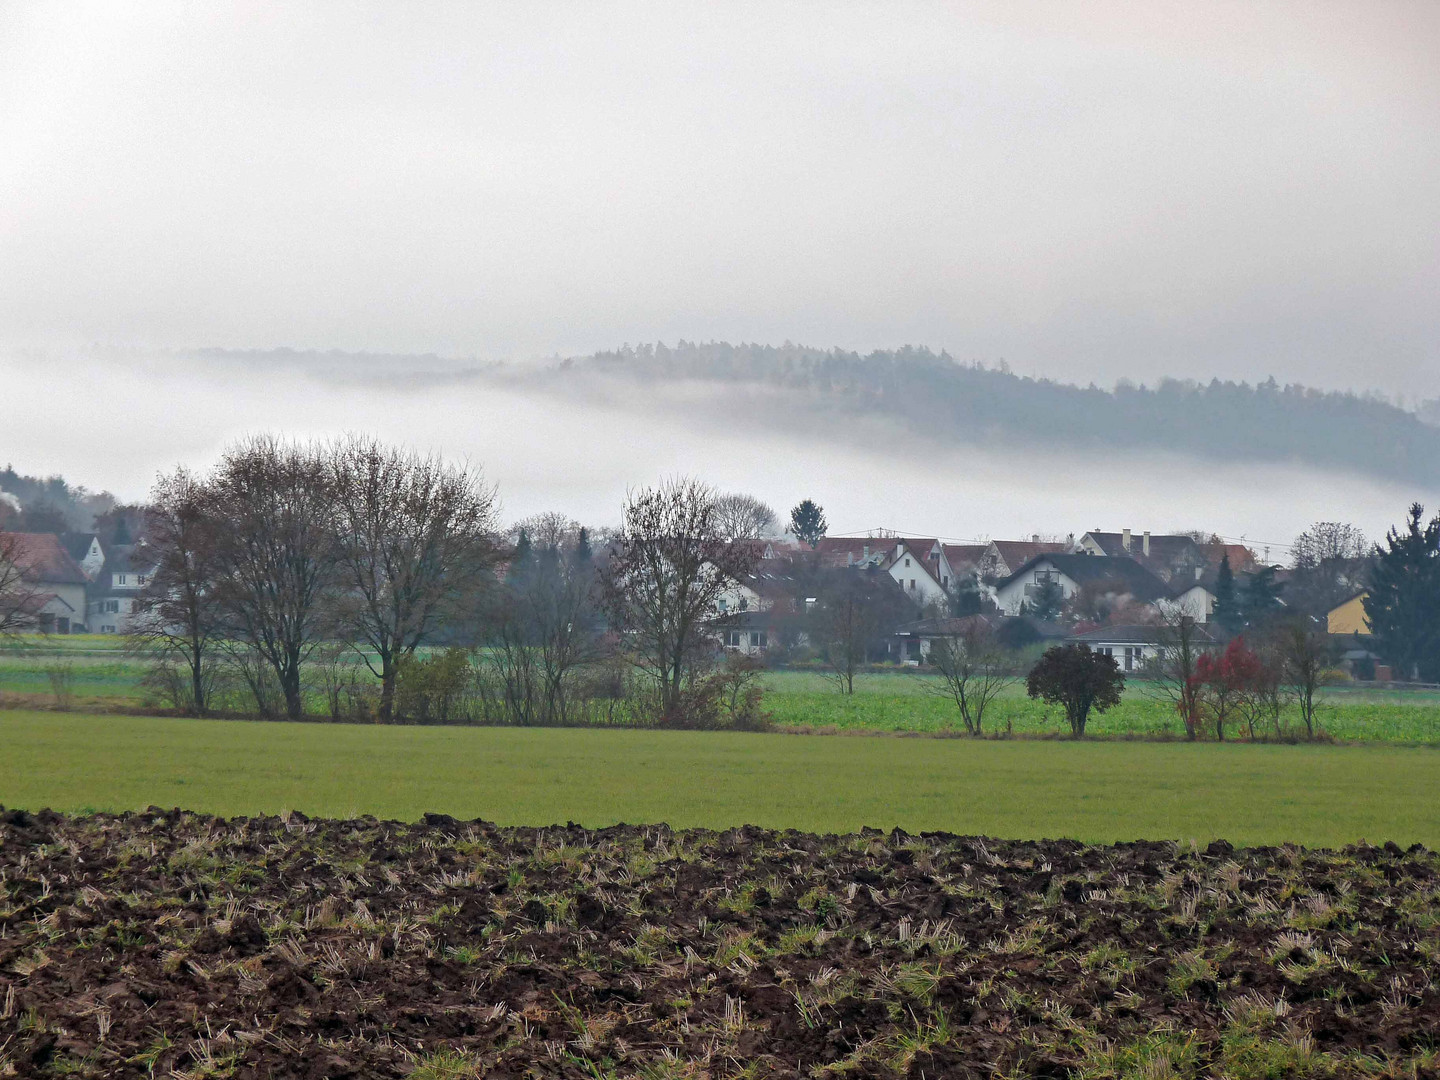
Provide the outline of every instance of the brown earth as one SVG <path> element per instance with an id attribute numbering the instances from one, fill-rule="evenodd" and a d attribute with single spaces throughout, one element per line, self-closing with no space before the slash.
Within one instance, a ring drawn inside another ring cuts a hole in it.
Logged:
<path id="1" fill-rule="evenodd" d="M 1194 850 L 1160 842 L 1091 847 L 1068 841 L 1015 842 L 904 832 L 825 836 L 747 828 L 720 833 L 651 827 L 512 829 L 430 815 L 422 824 L 265 818 L 231 820 L 158 810 L 114 817 L 0 812 L 0 1076 L 329 1078 L 356 1077 L 893 1077 L 1440 1076 L 1440 858 L 1420 848 Z"/>

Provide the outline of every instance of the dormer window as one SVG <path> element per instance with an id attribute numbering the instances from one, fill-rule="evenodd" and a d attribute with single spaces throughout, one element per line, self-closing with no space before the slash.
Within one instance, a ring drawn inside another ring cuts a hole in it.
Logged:
<path id="1" fill-rule="evenodd" d="M 127 584 L 127 575 L 123 573 L 117 573 L 115 576 L 115 583 L 118 585 L 122 585 Z"/>

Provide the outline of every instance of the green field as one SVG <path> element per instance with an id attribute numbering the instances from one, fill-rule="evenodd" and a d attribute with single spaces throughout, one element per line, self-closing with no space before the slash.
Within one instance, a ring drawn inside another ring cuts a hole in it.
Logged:
<path id="1" fill-rule="evenodd" d="M 780 670 L 765 675 L 765 708 L 779 725 L 818 729 L 914 732 L 943 732 L 958 728 L 958 716 L 950 701 L 933 693 L 938 681 L 932 676 L 909 671 L 858 675 L 854 695 L 843 695 L 820 673 Z M 121 651 L 122 638 L 98 635 L 48 639 L 39 647 L 0 649 L 0 694 L 25 695 L 33 706 L 47 704 L 52 690 L 48 670 L 61 663 L 68 668 L 71 688 L 77 703 L 97 709 L 142 706 L 141 664 Z M 1320 724 L 1327 735 L 1336 740 L 1440 744 L 1440 692 L 1422 689 L 1375 689 L 1343 686 L 1326 689 Z M 1089 733 L 1096 737 L 1129 735 L 1181 737 L 1183 730 L 1174 710 L 1143 681 L 1132 681 L 1119 708 L 1091 718 Z M 989 733 L 1060 734 L 1067 730 L 1061 710 L 1027 698 L 1019 685 L 1009 688 L 985 716 Z M 1299 720 L 1290 709 L 1286 721 L 1295 726 Z"/>
<path id="2" fill-rule="evenodd" d="M 744 823 L 827 832 L 891 826 L 1013 837 L 1070 837 L 1095 843 L 1144 838 L 1336 845 L 1359 840 L 1440 843 L 1440 750 L 1410 747 L 838 738 L 805 735 L 262 723 L 3 711 L 0 715 L 0 802 L 13 807 L 118 810 L 157 804 L 232 815 L 298 809 L 312 815 L 415 818 L 427 810 L 512 824 L 651 822 L 719 828 Z"/>

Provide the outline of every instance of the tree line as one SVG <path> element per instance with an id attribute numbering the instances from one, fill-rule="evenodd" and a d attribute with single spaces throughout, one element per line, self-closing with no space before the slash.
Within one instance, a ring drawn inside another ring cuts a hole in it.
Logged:
<path id="1" fill-rule="evenodd" d="M 909 432 L 952 443 L 957 432 L 982 431 L 1011 445 L 1080 448 L 1162 449 L 1212 460 L 1300 461 L 1323 468 L 1361 469 L 1378 476 L 1429 483 L 1440 451 L 1440 428 L 1378 397 L 1278 384 L 1273 378 L 1258 382 L 1161 380 L 1154 388 L 1122 381 L 1110 390 L 1017 375 L 1005 364 L 966 363 L 920 346 L 863 353 L 787 345 L 680 342 L 643 344 L 565 362 L 573 368 L 646 380 L 706 380 L 718 383 L 758 382 L 799 392 L 826 423 L 833 424 L 835 411 L 888 415 L 904 421 Z"/>

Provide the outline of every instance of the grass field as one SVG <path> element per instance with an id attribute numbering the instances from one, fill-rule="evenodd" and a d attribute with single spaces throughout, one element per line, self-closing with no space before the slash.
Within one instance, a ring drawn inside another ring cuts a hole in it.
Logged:
<path id="1" fill-rule="evenodd" d="M 959 721 L 952 703 L 930 692 L 937 685 L 934 677 L 908 672 L 860 675 L 853 695 L 841 695 L 823 675 L 798 671 L 778 671 L 766 675 L 766 708 L 779 725 L 846 730 L 937 732 L 955 729 Z M 29 697 L 31 705 L 46 703 L 52 690 L 47 669 L 58 663 L 66 665 L 76 701 L 95 710 L 141 705 L 141 666 L 121 651 L 122 640 L 112 635 L 79 635 L 45 640 L 42 647 L 0 649 L 0 692 Z M 1440 743 L 1440 694 L 1432 690 L 1381 690 L 1336 686 L 1325 691 L 1321 725 L 1331 738 L 1349 741 Z M 1143 682 L 1133 680 L 1120 707 L 1091 718 L 1090 731 L 1094 736 L 1120 735 L 1181 736 L 1182 729 L 1174 710 Z M 1060 710 L 1028 699 L 1020 686 L 1010 687 L 985 718 L 990 732 L 1012 731 L 1021 734 L 1060 733 L 1067 730 Z"/>
<path id="2" fill-rule="evenodd" d="M 1100 843 L 1139 838 L 1337 845 L 1363 839 L 1440 846 L 1440 751 L 1431 748 L 853 738 L 768 734 L 298 724 L 0 712 L 0 804 L 26 808 L 125 810 L 155 804 L 229 815 L 296 810 L 327 816 L 373 815 L 413 820 L 427 810 L 509 824 L 664 822 L 676 827 L 755 825 L 826 832 L 855 830 L 864 825 L 1012 837 L 1068 837 Z"/>

